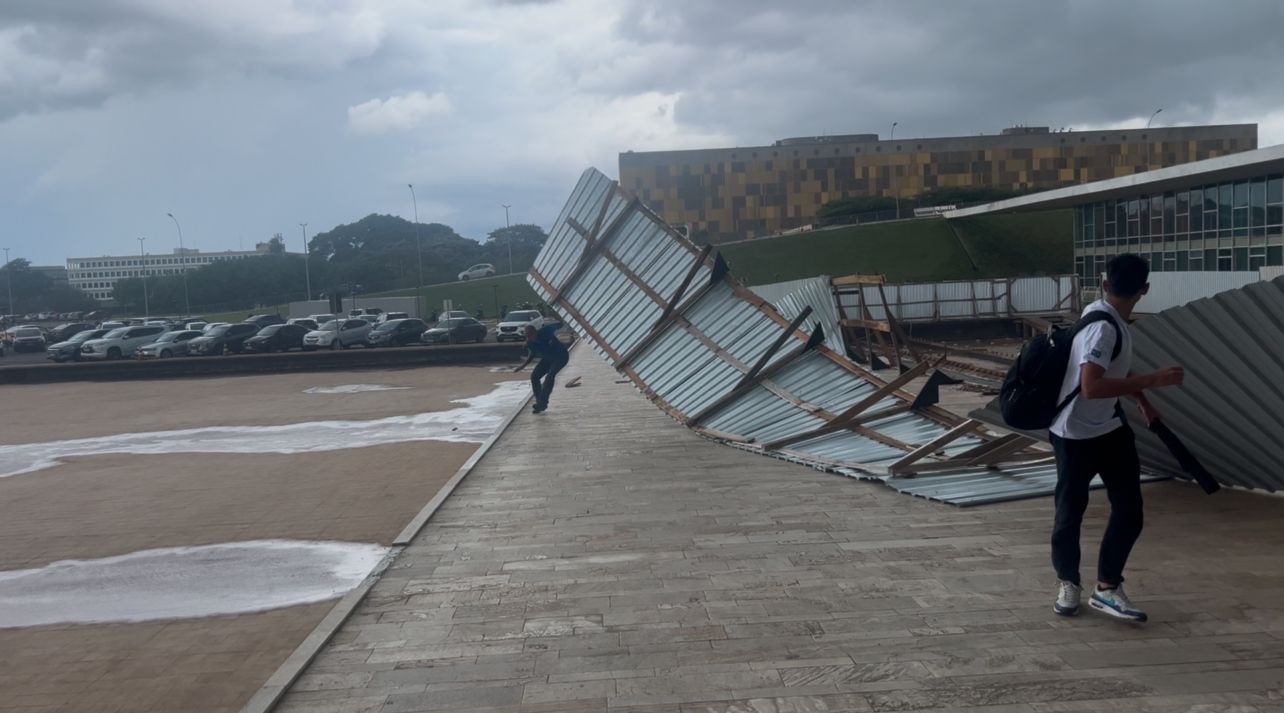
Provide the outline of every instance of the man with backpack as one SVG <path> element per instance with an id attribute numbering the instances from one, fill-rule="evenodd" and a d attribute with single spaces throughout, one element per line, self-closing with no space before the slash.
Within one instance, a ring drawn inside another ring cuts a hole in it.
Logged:
<path id="1" fill-rule="evenodd" d="M 1130 375 L 1132 347 L 1127 323 L 1138 301 L 1147 293 L 1149 268 L 1145 260 L 1135 254 L 1122 254 L 1109 260 L 1102 288 L 1105 297 L 1087 306 L 1075 330 L 1049 433 L 1057 463 L 1058 479 L 1055 491 L 1055 518 L 1051 541 L 1052 561 L 1060 582 L 1054 612 L 1067 616 L 1078 614 L 1082 590 L 1080 578 L 1080 529 L 1089 498 L 1089 486 L 1095 475 L 1100 475 L 1111 504 L 1111 514 L 1100 548 L 1096 584 L 1088 602 L 1091 607 L 1116 618 L 1137 622 L 1146 622 L 1146 614 L 1133 605 L 1123 590 L 1123 568 L 1143 526 L 1143 506 L 1140 488 L 1140 465 L 1132 432 L 1117 401 L 1122 395 L 1134 398 L 1147 424 L 1159 417 L 1144 395 L 1144 390 L 1182 384 L 1184 374 L 1181 366 L 1168 367 L 1148 374 Z"/>

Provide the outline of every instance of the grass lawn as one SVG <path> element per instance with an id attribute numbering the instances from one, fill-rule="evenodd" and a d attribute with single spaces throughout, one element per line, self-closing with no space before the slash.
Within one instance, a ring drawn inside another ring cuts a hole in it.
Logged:
<path id="1" fill-rule="evenodd" d="M 440 309 L 444 299 L 453 300 L 454 309 L 462 309 L 473 315 L 481 307 L 485 318 L 495 317 L 498 308 L 506 306 L 510 311 L 523 302 L 537 304 L 540 300 L 527 283 L 525 273 L 425 286 L 422 291 L 429 309 Z M 414 288 L 369 295 L 373 297 L 410 296 L 415 293 Z"/>
<path id="2" fill-rule="evenodd" d="M 1068 273 L 1073 269 L 1069 211 L 979 217 L 954 221 L 959 239 L 943 219 L 922 219 L 864 225 L 733 244 L 719 248 L 735 275 L 749 284 L 763 284 L 818 275 L 883 274 L 892 282 L 933 281 Z M 968 251 L 977 262 L 974 269 Z M 966 252 L 959 238 L 967 245 Z"/>

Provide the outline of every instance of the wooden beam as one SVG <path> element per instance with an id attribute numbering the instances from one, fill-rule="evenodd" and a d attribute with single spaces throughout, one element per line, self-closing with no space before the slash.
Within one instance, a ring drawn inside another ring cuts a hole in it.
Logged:
<path id="1" fill-rule="evenodd" d="M 760 383 L 808 351 L 805 344 L 773 363 L 752 376 L 747 375 L 731 390 L 703 409 L 687 419 L 686 425 L 690 427 L 697 424 L 723 408 L 731 402 L 747 393 Z"/>
<path id="2" fill-rule="evenodd" d="M 868 319 L 845 319 L 840 322 L 841 326 L 847 327 L 871 329 L 881 332 L 887 333 L 892 331 L 892 327 L 887 321 Z"/>
<path id="3" fill-rule="evenodd" d="M 664 322 L 676 307 L 699 270 L 705 263 L 712 250 L 712 245 L 706 245 L 693 263 L 672 297 L 668 300 L 668 304 L 655 324 L 659 325 Z"/>
<path id="4" fill-rule="evenodd" d="M 970 469 L 991 467 L 1001 465 L 1012 465 L 1016 464 L 1029 465 L 1044 462 L 1054 462 L 1054 455 L 1048 451 L 1028 451 L 1007 456 L 985 464 L 970 464 L 967 459 L 959 458 L 921 462 L 913 466 L 909 471 L 914 474 L 919 474 L 958 469 Z"/>
<path id="5" fill-rule="evenodd" d="M 981 422 L 973 419 L 969 419 L 950 429 L 940 436 L 918 447 L 910 453 L 888 466 L 888 470 L 891 474 L 896 475 L 912 471 L 911 465 L 919 460 L 933 454 L 944 446 L 974 431 L 982 426 Z"/>
<path id="6" fill-rule="evenodd" d="M 792 337 L 812 311 L 811 306 L 805 306 L 803 310 L 798 314 L 764 352 L 746 375 L 742 378 L 741 382 L 737 387 L 754 378 L 766 365 L 770 359 L 788 339 Z"/>
<path id="7" fill-rule="evenodd" d="M 888 417 L 911 411 L 911 405 L 907 403 L 903 403 L 876 411 L 860 415 L 850 422 L 854 425 L 860 425 L 868 423 Z"/>
<path id="8" fill-rule="evenodd" d="M 681 315 L 708 292 L 715 283 L 711 281 L 703 285 L 680 304 L 675 304 L 681 299 L 691 279 L 686 279 L 679 287 L 673 298 L 668 301 L 668 306 L 644 336 L 617 361 L 615 368 L 619 369 L 633 360 L 655 341 L 675 319 L 675 315 Z M 703 264 L 703 256 L 707 254 L 707 249 L 692 267 L 688 274 L 688 278 L 693 278 Z"/>
<path id="9" fill-rule="evenodd" d="M 594 231 L 585 237 L 586 243 L 577 263 L 562 285 L 553 290 L 548 302 L 549 306 L 555 306 L 587 271 L 597 255 L 605 246 L 608 238 L 628 218 L 635 203 L 636 199 L 627 203 L 616 217 L 607 227 L 603 228 L 599 224 L 595 224 Z M 607 197 L 599 217 L 599 221 L 603 219 L 614 193 Z"/>
<path id="10" fill-rule="evenodd" d="M 990 442 L 994 447 L 983 452 L 970 454 L 972 458 L 968 461 L 968 465 L 984 465 L 997 462 L 1036 443 L 1035 439 L 1019 434 L 1008 434 L 1014 438 L 1010 440 L 1006 437 Z M 1040 455 L 1049 456 L 1049 452 L 1039 451 Z"/>
<path id="11" fill-rule="evenodd" d="M 887 278 L 883 275 L 871 275 L 853 274 L 845 276 L 835 277 L 831 279 L 831 285 L 836 286 L 861 285 L 884 285 Z"/>
<path id="12" fill-rule="evenodd" d="M 768 443 L 764 447 L 768 449 L 776 449 L 845 429 L 863 412 L 888 396 L 893 394 L 902 386 L 927 371 L 932 365 L 926 361 L 919 364 L 901 374 L 895 379 L 879 387 L 875 391 L 841 413 L 823 427 Z"/>

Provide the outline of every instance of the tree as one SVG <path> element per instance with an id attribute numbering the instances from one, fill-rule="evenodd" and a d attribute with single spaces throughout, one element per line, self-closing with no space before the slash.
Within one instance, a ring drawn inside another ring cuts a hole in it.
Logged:
<path id="1" fill-rule="evenodd" d="M 280 255 L 285 253 L 286 247 L 281 233 L 276 233 L 268 242 L 268 254 Z"/>
<path id="2" fill-rule="evenodd" d="M 487 241 L 483 247 L 483 255 L 480 261 L 488 262 L 495 265 L 498 271 L 504 272 L 509 269 L 509 250 L 511 246 L 512 270 L 518 272 L 528 270 L 548 237 L 541 227 L 531 224 L 518 224 L 494 230 L 487 236 Z"/>

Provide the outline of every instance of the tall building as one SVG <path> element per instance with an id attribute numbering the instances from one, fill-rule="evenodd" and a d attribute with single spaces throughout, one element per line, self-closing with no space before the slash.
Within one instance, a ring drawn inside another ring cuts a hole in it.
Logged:
<path id="1" fill-rule="evenodd" d="M 995 135 L 884 140 L 873 134 L 782 139 L 769 146 L 651 152 L 627 152 L 619 155 L 619 182 L 672 225 L 687 224 L 716 242 L 752 238 L 813 224 L 820 208 L 830 201 L 849 197 L 878 196 L 909 198 L 942 187 L 999 187 L 1016 191 L 1045 190 L 1123 176 L 1257 148 L 1257 124 L 1242 124 L 1099 131 L 1050 131 L 1048 127 L 1013 127 Z"/>
<path id="2" fill-rule="evenodd" d="M 269 243 L 258 243 L 254 251 L 226 251 L 211 253 L 203 253 L 193 248 L 175 248 L 171 254 L 126 255 L 91 257 L 75 257 L 66 259 L 66 270 L 70 286 L 80 290 L 100 301 L 108 301 L 112 299 L 115 282 L 124 278 L 181 274 L 213 263 L 265 255 L 270 252 Z"/>

